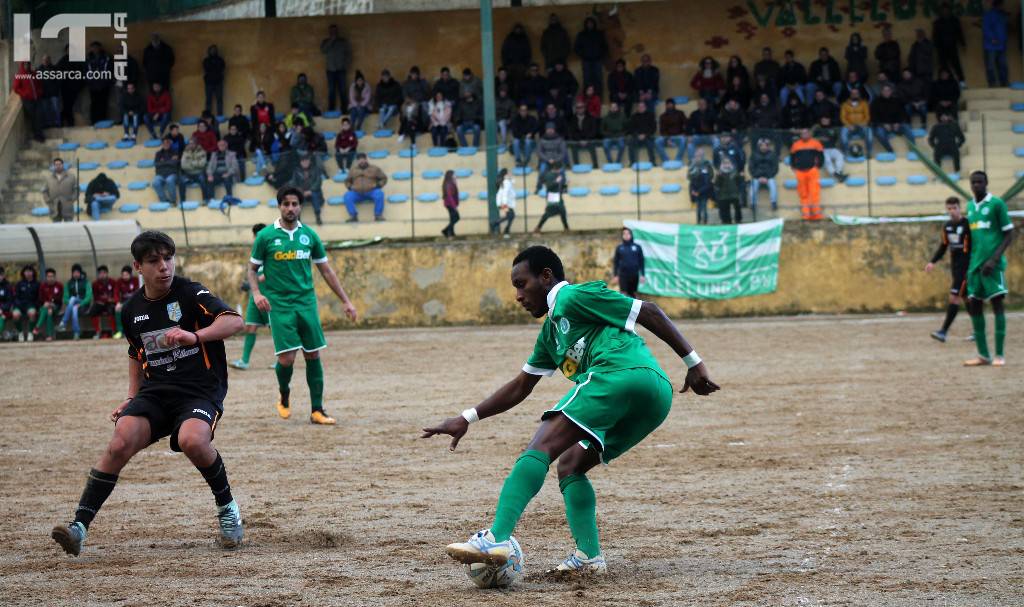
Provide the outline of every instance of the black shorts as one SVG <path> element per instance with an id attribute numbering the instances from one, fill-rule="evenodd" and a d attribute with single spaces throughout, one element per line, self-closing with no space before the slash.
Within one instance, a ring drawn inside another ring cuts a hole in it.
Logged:
<path id="1" fill-rule="evenodd" d="M 189 419 L 201 419 L 211 426 L 211 437 L 223 412 L 222 404 L 204 398 L 163 390 L 148 390 L 142 389 L 135 397 L 122 414 L 122 416 L 135 416 L 148 418 L 151 429 L 151 444 L 169 436 L 171 450 L 181 452 L 177 439 L 178 432 L 183 422 Z"/>
<path id="2" fill-rule="evenodd" d="M 968 265 L 964 264 L 962 265 L 954 265 L 951 267 L 952 273 L 952 279 L 950 291 L 950 295 L 961 297 L 966 294 L 966 282 Z"/>
<path id="3" fill-rule="evenodd" d="M 93 302 L 88 311 L 87 315 L 91 316 L 110 315 L 114 314 L 116 304 L 113 302 L 101 303 Z"/>
<path id="4" fill-rule="evenodd" d="M 623 273 L 619 275 L 619 284 L 621 292 L 633 296 L 636 294 L 639 284 L 639 274 L 627 274 Z"/>

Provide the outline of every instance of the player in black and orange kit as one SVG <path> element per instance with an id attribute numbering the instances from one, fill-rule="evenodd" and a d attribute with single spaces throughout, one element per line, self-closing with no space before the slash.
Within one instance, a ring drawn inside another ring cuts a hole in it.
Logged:
<path id="1" fill-rule="evenodd" d="M 945 206 L 950 218 L 943 226 L 941 242 L 931 260 L 925 267 L 925 272 L 931 272 L 937 262 L 941 260 L 948 248 L 950 252 L 952 280 L 946 316 L 941 329 L 931 333 L 931 337 L 940 342 L 946 342 L 948 330 L 954 320 L 963 301 L 963 297 L 966 287 L 966 279 L 970 258 L 970 231 L 969 222 L 962 212 L 959 198 L 951 197 L 946 200 Z"/>

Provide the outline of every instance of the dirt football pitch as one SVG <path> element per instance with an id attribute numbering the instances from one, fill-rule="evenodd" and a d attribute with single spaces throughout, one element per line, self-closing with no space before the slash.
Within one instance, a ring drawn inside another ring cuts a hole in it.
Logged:
<path id="1" fill-rule="evenodd" d="M 1008 367 L 965 369 L 959 363 L 973 353 L 964 314 L 944 346 L 927 337 L 941 322 L 938 315 L 681 322 L 723 390 L 708 398 L 677 394 L 668 421 L 634 451 L 592 473 L 609 576 L 590 580 L 552 580 L 543 571 L 570 553 L 571 543 L 553 470 L 515 532 L 525 551 L 526 573 L 510 591 L 477 591 L 443 548 L 489 524 L 502 480 L 536 428 L 538 415 L 572 386 L 562 378 L 545 379 L 527 401 L 504 416 L 475 424 L 454 454 L 445 439 L 419 440 L 419 429 L 474 404 L 516 373 L 532 348 L 537 326 L 334 332 L 325 353 L 326 409 L 340 420 L 336 428 L 310 426 L 302 362 L 293 377 L 293 419 L 278 419 L 271 342 L 261 333 L 249 372 L 232 371 L 225 415 L 215 436 L 246 524 L 246 545 L 233 553 L 217 548 L 213 499 L 200 474 L 164 440 L 143 452 L 123 470 L 115 491 L 94 522 L 83 555 L 69 558 L 48 536 L 53 525 L 69 521 L 87 476 L 113 430 L 107 415 L 125 394 L 126 350 L 122 341 L 5 344 L 0 349 L 4 379 L 0 452 L 3 521 L 0 525 L 0 605 L 80 606 L 509 605 L 1013 606 L 1024 603 L 1024 320 L 1019 312 L 1009 316 Z M 678 385 L 684 369 L 659 342 L 652 347 Z M 240 354 L 241 338 L 228 342 L 229 360 Z"/>

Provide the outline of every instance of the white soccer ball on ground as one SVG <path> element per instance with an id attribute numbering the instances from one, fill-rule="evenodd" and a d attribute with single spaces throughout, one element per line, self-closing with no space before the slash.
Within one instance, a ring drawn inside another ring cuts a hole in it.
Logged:
<path id="1" fill-rule="evenodd" d="M 466 574 L 476 586 L 483 589 L 504 588 L 510 587 L 522 573 L 524 560 L 520 545 L 514 536 L 509 538 L 513 548 L 512 553 L 506 563 L 500 566 L 494 566 L 483 563 L 477 563 L 465 565 Z"/>

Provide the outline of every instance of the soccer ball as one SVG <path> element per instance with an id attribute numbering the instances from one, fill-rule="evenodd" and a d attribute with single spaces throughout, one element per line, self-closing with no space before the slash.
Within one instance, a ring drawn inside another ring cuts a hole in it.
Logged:
<path id="1" fill-rule="evenodd" d="M 498 588 L 506 588 L 512 585 L 521 574 L 523 570 L 523 555 L 519 542 L 513 537 L 509 537 L 513 550 L 508 561 L 503 566 L 493 566 L 482 563 L 466 564 L 465 569 L 467 575 L 476 586 L 483 589 Z"/>

